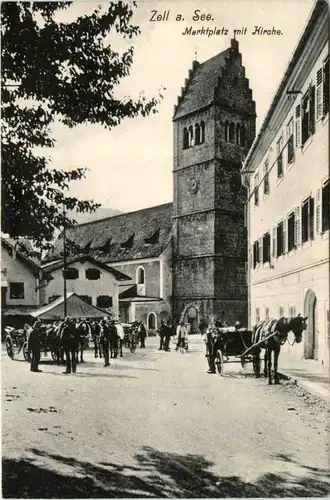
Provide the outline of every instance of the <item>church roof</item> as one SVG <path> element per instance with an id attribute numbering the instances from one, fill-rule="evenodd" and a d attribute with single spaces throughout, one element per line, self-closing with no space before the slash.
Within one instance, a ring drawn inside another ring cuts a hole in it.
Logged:
<path id="1" fill-rule="evenodd" d="M 165 204 L 119 215 L 79 225 L 67 230 L 68 248 L 71 242 L 77 253 L 87 252 L 99 261 L 106 262 L 117 262 L 138 259 L 157 257 L 162 253 L 170 242 L 172 230 L 172 203 Z M 63 241 L 60 237 L 56 242 L 54 252 L 47 257 L 48 261 L 58 259 L 63 250 Z"/>
<path id="2" fill-rule="evenodd" d="M 210 105 L 214 99 L 214 92 L 218 84 L 218 80 L 221 76 L 221 70 L 225 67 L 226 59 L 230 54 L 230 47 L 222 52 L 203 63 L 199 63 L 194 60 L 193 68 L 190 73 L 190 76 L 183 90 L 183 94 L 180 98 L 174 114 L 173 120 L 175 120 Z"/>

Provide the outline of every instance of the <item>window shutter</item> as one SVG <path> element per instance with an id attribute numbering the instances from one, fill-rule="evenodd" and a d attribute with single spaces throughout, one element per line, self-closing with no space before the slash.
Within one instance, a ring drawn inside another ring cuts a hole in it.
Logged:
<path id="1" fill-rule="evenodd" d="M 287 218 L 284 218 L 283 223 L 283 253 L 284 255 L 287 251 Z"/>
<path id="2" fill-rule="evenodd" d="M 297 107 L 296 105 L 295 122 L 295 134 L 296 148 L 300 147 L 301 145 L 301 106 L 300 103 Z"/>
<path id="3" fill-rule="evenodd" d="M 321 189 L 317 189 L 316 194 L 316 224 L 315 226 L 316 230 L 316 234 L 319 234 L 321 230 Z"/>
<path id="4" fill-rule="evenodd" d="M 323 72 L 322 68 L 320 68 L 317 73 L 316 78 L 316 121 L 322 118 L 323 112 Z"/>
<path id="5" fill-rule="evenodd" d="M 275 259 L 277 255 L 276 248 L 276 236 L 277 228 L 273 228 L 272 233 L 272 255 Z"/>
<path id="6" fill-rule="evenodd" d="M 259 238 L 259 263 L 263 263 L 263 253 L 262 238 Z"/>
<path id="7" fill-rule="evenodd" d="M 311 240 L 314 239 L 314 198 L 312 197 L 310 197 L 309 202 L 309 236 Z"/>
<path id="8" fill-rule="evenodd" d="M 301 208 L 299 205 L 295 210 L 295 239 L 294 239 L 296 248 L 301 242 L 301 226 L 300 222 L 301 214 L 300 216 Z"/>
<path id="9" fill-rule="evenodd" d="M 310 106 L 309 121 L 309 135 L 311 135 L 315 133 L 315 86 L 311 86 L 309 92 L 309 102 Z"/>

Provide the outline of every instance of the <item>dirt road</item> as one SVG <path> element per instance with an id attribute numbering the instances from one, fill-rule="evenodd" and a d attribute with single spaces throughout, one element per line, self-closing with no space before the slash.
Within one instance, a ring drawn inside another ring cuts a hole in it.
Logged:
<path id="1" fill-rule="evenodd" d="M 104 368 L 101 360 L 93 358 L 91 351 L 86 354 L 86 362 L 79 366 L 76 375 L 63 375 L 63 368 L 49 363 L 47 359 L 40 365 L 43 373 L 31 373 L 27 362 L 12 360 L 2 353 L 2 418 L 3 496 L 32 498 L 187 497 L 277 497 L 325 496 L 330 492 L 329 461 L 326 425 L 330 414 L 322 402 L 307 395 L 295 386 L 285 383 L 280 386 L 268 386 L 265 379 L 254 379 L 250 366 L 245 373 L 239 364 L 227 365 L 224 377 L 207 374 L 201 337 L 192 337 L 189 353 L 157 351 L 157 339 L 147 339 L 147 348 L 132 354 L 125 349 L 123 358 L 111 362 L 111 367 Z"/>

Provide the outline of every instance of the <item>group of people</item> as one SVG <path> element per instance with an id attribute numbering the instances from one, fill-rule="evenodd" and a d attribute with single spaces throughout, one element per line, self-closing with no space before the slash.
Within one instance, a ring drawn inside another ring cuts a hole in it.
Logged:
<path id="1" fill-rule="evenodd" d="M 175 350 L 178 350 L 180 348 L 187 349 L 188 345 L 188 338 L 189 334 L 188 329 L 184 322 L 182 320 L 176 328 L 170 320 L 167 320 L 166 325 L 162 319 L 158 332 L 160 343 L 158 350 L 170 351 L 170 343 L 171 337 L 176 337 L 176 345 Z"/>
<path id="2" fill-rule="evenodd" d="M 221 342 L 226 344 L 226 337 L 224 334 L 220 339 L 219 332 L 218 328 L 229 328 L 229 325 L 227 321 L 214 320 L 208 325 L 203 319 L 198 327 L 200 331 L 202 336 L 204 336 L 204 340 L 206 349 L 206 356 L 208 359 L 208 367 L 207 374 L 215 374 L 216 372 L 215 362 L 217 342 Z M 241 323 L 238 321 L 236 321 L 235 326 L 236 331 L 241 328 Z"/>
<path id="3" fill-rule="evenodd" d="M 52 351 L 56 351 L 58 360 L 64 362 L 65 356 L 66 369 L 63 373 L 67 374 L 76 372 L 80 352 L 80 363 L 84 362 L 83 355 L 84 347 L 91 338 L 94 344 L 94 357 L 104 358 L 104 367 L 110 366 L 110 356 L 116 359 L 118 355 L 123 356 L 123 348 L 125 333 L 124 328 L 120 321 L 116 321 L 109 317 L 104 317 L 101 321 L 89 320 L 85 318 L 75 320 L 68 316 L 63 321 L 55 322 L 51 325 L 44 325 L 38 318 L 32 327 L 26 324 L 24 328 L 27 338 L 27 348 L 30 354 L 30 368 L 32 372 L 41 372 L 38 365 L 40 361 L 42 347 L 51 347 Z M 142 323 L 134 322 L 130 327 L 135 330 L 140 343 L 140 347 L 145 349 L 145 339 L 147 335 L 146 329 Z"/>

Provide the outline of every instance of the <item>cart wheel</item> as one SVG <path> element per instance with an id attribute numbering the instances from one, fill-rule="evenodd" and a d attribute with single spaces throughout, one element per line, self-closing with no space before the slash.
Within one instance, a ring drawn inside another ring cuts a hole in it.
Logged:
<path id="1" fill-rule="evenodd" d="M 8 355 L 12 360 L 14 357 L 14 353 L 12 341 L 10 337 L 8 335 L 5 340 L 6 350 Z"/>
<path id="2" fill-rule="evenodd" d="M 224 363 L 223 358 L 223 354 L 221 350 L 219 349 L 216 354 L 215 360 L 215 364 L 218 372 L 220 375 L 223 373 L 223 367 Z"/>
<path id="3" fill-rule="evenodd" d="M 136 349 L 136 345 L 135 341 L 132 341 L 130 347 L 131 354 L 132 353 L 134 353 Z"/>
<path id="4" fill-rule="evenodd" d="M 32 361 L 31 360 L 30 352 L 27 347 L 27 341 L 25 341 L 23 345 L 23 353 L 24 359 L 28 362 Z"/>
<path id="5" fill-rule="evenodd" d="M 51 356 L 53 361 L 56 362 L 58 361 L 58 352 L 54 350 L 51 351 Z"/>
<path id="6" fill-rule="evenodd" d="M 258 379 L 260 376 L 260 358 L 258 356 L 254 355 L 253 356 L 253 369 L 254 373 Z"/>

